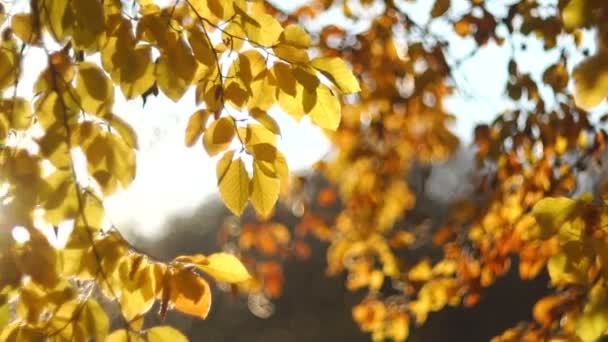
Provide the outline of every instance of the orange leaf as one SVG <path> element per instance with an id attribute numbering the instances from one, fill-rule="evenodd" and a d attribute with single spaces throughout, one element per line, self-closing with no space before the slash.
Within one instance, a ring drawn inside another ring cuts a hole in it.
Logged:
<path id="1" fill-rule="evenodd" d="M 211 303 L 211 292 L 207 281 L 195 274 L 185 269 L 178 269 L 170 274 L 169 282 L 170 296 L 169 302 L 177 310 L 186 314 L 202 318 L 206 318 L 209 312 Z"/>

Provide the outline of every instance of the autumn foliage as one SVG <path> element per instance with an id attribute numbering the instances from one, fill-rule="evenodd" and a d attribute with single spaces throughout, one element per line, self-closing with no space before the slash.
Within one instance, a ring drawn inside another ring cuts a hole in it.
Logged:
<path id="1" fill-rule="evenodd" d="M 242 1 L 178 1 L 164 9 L 151 2 L 33 0 L 23 13 L 1 13 L 5 23 L 0 54 L 0 89 L 3 93 L 0 121 L 2 145 L 3 209 L 0 289 L 2 296 L 2 341 L 41 340 L 86 340 L 89 336 L 101 341 L 146 340 L 150 341 L 185 340 L 183 334 L 168 326 L 144 328 L 144 316 L 158 300 L 162 319 L 170 309 L 204 319 L 208 315 L 212 294 L 202 272 L 221 282 L 244 283 L 251 277 L 235 256 L 223 253 L 179 257 L 166 264 L 134 250 L 105 216 L 103 199 L 130 185 L 136 173 L 137 134 L 113 109 L 116 96 L 132 99 L 162 93 L 177 102 L 189 88 L 195 88 L 197 110 L 191 116 L 185 135 L 186 146 L 199 141 L 210 156 L 222 154 L 217 164 L 218 185 L 226 206 L 239 215 L 249 201 L 261 215 L 268 215 L 278 197 L 281 180 L 289 176 L 285 159 L 275 146 L 279 127 L 266 110 L 276 104 L 297 119 L 307 114 L 316 125 L 335 130 L 341 120 L 338 95 L 359 91 L 358 83 L 344 62 L 336 57 L 309 58 L 307 50 L 312 45 L 310 36 L 298 25 L 282 25 L 259 4 Z M 22 85 L 23 58 L 29 49 L 41 49 L 46 56 L 46 67 L 32 84 Z M 109 334 L 110 319 L 95 298 L 96 290 L 118 304 L 123 327 Z M 253 169 L 252 177 L 245 168 L 244 155 Z M 68 235 L 64 242 L 57 240 L 60 230 Z"/>
<path id="2" fill-rule="evenodd" d="M 547 268 L 554 293 L 530 308 L 536 320 L 497 334 L 496 341 L 546 340 L 595 341 L 608 331 L 608 268 L 608 210 L 601 199 L 602 191 L 574 198 L 580 166 L 601 161 L 607 133 L 590 119 L 590 112 L 608 96 L 608 5 L 602 0 L 524 1 L 501 4 L 497 10 L 482 0 L 435 0 L 427 22 L 412 17 L 406 5 L 414 1 L 314 0 L 288 13 L 263 1 L 229 0 L 176 0 L 160 7 L 154 0 L 31 0 L 23 10 L 1 7 L 2 35 L 0 54 L 0 173 L 3 179 L 0 254 L 0 341 L 63 340 L 151 341 L 186 340 L 183 334 L 171 327 L 145 325 L 145 316 L 157 302 L 161 319 L 172 309 L 204 320 L 212 303 L 208 276 L 246 292 L 263 292 L 272 297 L 281 295 L 281 264 L 249 257 L 248 269 L 233 254 L 189 255 L 165 263 L 133 248 L 104 212 L 104 199 L 130 186 L 136 174 L 137 132 L 114 110 L 116 101 L 163 95 L 177 102 L 192 88 L 197 109 L 190 115 L 183 142 L 217 158 L 217 186 L 227 209 L 240 216 L 250 203 L 261 222 L 243 227 L 237 241 L 245 257 L 252 250 L 266 257 L 292 254 L 305 258 L 312 252 L 305 238 L 310 235 L 327 243 L 327 273 L 346 273 L 348 290 L 365 290 L 368 296 L 352 309 L 354 321 L 375 340 L 406 340 L 410 325 L 424 323 L 429 314 L 450 305 L 474 306 L 485 290 L 512 267 L 516 255 L 521 279 L 531 279 Z M 479 185 L 472 197 L 455 203 L 447 223 L 430 236 L 418 234 L 406 217 L 417 201 L 406 176 L 417 163 L 431 164 L 448 159 L 460 144 L 447 126 L 456 118 L 442 105 L 445 98 L 459 90 L 454 73 L 461 61 L 449 59 L 449 45 L 464 41 L 475 42 L 471 55 L 491 44 L 512 44 L 514 53 L 505 70 L 509 75 L 504 91 L 511 105 L 492 122 L 473 131 Z M 278 109 L 299 120 L 305 117 L 327 131 L 335 152 L 315 168 L 330 184 L 312 199 L 301 196 L 307 184 L 290 181 L 286 158 L 276 146 L 281 130 L 271 113 Z M 545 52 L 559 55 L 538 78 L 522 70 L 514 41 L 523 38 L 541 42 Z M 281 190 L 302 220 L 298 227 L 286 227 L 271 221 Z M 22 78 L 25 58 L 31 49 L 43 52 L 45 68 L 32 83 Z M 343 23 L 362 22 L 366 28 L 357 31 L 341 24 L 302 26 L 333 9 Z M 436 252 L 419 260 L 406 260 L 403 253 L 425 239 L 432 242 Z M 96 294 L 118 304 L 120 327 L 110 330 L 110 318 Z M 581 40 L 597 39 L 595 54 L 581 58 Z M 446 26 L 444 35 L 430 29 L 435 22 Z M 388 286 L 395 290 L 389 297 L 382 290 Z"/>
<path id="3" fill-rule="evenodd" d="M 590 116 L 606 97 L 608 90 L 604 81 L 608 7 L 601 1 L 576 0 L 555 2 L 525 1 L 496 5 L 489 2 L 435 0 L 427 20 L 412 16 L 413 1 L 314 1 L 292 12 L 287 22 L 324 15 L 325 10 L 338 8 L 346 23 L 367 22 L 366 29 L 354 32 L 346 24 L 317 27 L 321 54 L 345 58 L 359 77 L 361 90 L 356 99 L 343 101 L 342 121 L 337 131 L 328 134 L 335 146 L 331 157 L 317 165 L 317 171 L 329 181 L 329 186 L 312 199 L 295 190 L 288 202 L 303 219 L 294 232 L 292 253 L 299 255 L 301 240 L 307 233 L 329 243 L 327 259 L 329 274 L 347 273 L 347 289 L 367 292 L 366 299 L 352 309 L 354 320 L 376 340 L 406 340 L 410 326 L 423 324 L 431 313 L 449 306 L 474 306 L 493 283 L 516 265 L 521 279 L 533 279 L 547 269 L 554 294 L 542 299 L 530 310 L 535 320 L 497 334 L 496 341 L 546 340 L 563 341 L 597 341 L 608 329 L 605 291 L 606 215 L 600 187 L 591 194 L 578 193 L 581 171 L 602 163 L 605 153 L 604 117 L 596 124 Z M 415 194 L 405 176 L 420 163 L 434 164 L 449 157 L 458 147 L 458 139 L 446 128 L 455 118 L 443 107 L 443 99 L 459 90 L 458 67 L 486 47 L 510 45 L 511 56 L 504 70 L 509 75 L 503 89 L 509 103 L 493 122 L 477 126 L 472 135 L 476 151 L 475 190 L 469 197 L 452 204 L 451 215 L 431 234 L 419 233 L 420 227 L 407 217 L 416 204 Z M 526 45 L 539 44 L 546 55 L 554 55 L 539 75 L 526 70 L 526 53 Z M 459 60 L 451 55 L 451 45 L 474 42 L 472 50 Z M 406 259 L 407 251 L 429 244 L 436 246 L 424 258 Z M 582 46 L 584 40 L 596 40 L 594 51 Z M 444 24 L 443 32 L 433 28 Z M 246 252 L 252 245 L 241 244 Z M 337 211 L 324 210 L 337 205 Z"/>

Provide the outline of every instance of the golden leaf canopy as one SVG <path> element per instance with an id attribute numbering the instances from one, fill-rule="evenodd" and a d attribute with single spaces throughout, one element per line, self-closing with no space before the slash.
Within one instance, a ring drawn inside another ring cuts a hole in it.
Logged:
<path id="1" fill-rule="evenodd" d="M 159 301 L 161 319 L 170 309 L 204 319 L 211 308 L 211 291 L 203 272 L 221 282 L 245 284 L 251 276 L 236 256 L 223 253 L 179 257 L 166 263 L 135 249 L 109 221 L 104 209 L 104 199 L 130 187 L 137 173 L 137 133 L 121 113 L 115 113 L 117 101 L 137 99 L 160 93 L 177 103 L 191 88 L 195 94 L 195 109 L 184 133 L 185 146 L 192 147 L 200 141 L 208 156 L 221 156 L 217 164 L 218 188 L 229 210 L 240 215 L 250 201 L 260 215 L 269 215 L 278 199 L 280 182 L 288 177 L 287 163 L 276 142 L 280 127 L 268 111 L 287 96 L 294 111 L 283 109 L 296 118 L 308 114 L 319 127 L 336 130 L 341 119 L 340 96 L 358 92 L 358 83 L 347 65 L 338 59 L 331 60 L 341 68 L 332 69 L 307 57 L 313 41 L 306 31 L 297 25 L 283 25 L 262 3 L 239 0 L 181 0 L 160 6 L 161 1 L 38 0 L 6 8 L 0 4 L 0 15 L 3 25 L 0 59 L 0 171 L 4 180 L 2 225 L 3 239 L 0 251 L 0 340 L 87 340 L 92 336 L 98 341 L 144 340 L 148 341 L 187 340 L 183 334 L 168 326 L 144 328 L 143 317 Z M 96 290 L 118 304 L 122 328 L 111 333 L 108 314 L 92 296 Z M 30 84 L 24 77 L 30 50 L 40 51 L 46 58 L 35 61 L 45 66 Z M 293 81 L 289 90 L 278 86 L 285 71 Z M 66 244 L 55 241 L 59 230 L 67 232 Z M 10 239 L 11 230 L 19 228 L 24 239 Z"/>

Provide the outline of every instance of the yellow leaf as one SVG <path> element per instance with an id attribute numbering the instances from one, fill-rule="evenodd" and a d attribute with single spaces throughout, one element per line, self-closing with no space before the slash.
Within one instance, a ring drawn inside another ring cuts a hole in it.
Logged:
<path id="1" fill-rule="evenodd" d="M 2 49 L 0 52 L 0 91 L 1 91 L 11 86 L 15 83 L 16 79 L 17 56 L 15 52 L 7 49 Z"/>
<path id="2" fill-rule="evenodd" d="M 167 26 L 179 25 L 173 20 L 160 15 L 159 11 L 152 11 L 154 12 L 144 15 L 137 24 L 136 37 L 146 42 L 149 42 L 160 49 L 166 50 L 169 44 L 169 40 L 175 40 L 179 38 L 179 33 L 174 30 L 166 30 Z"/>
<path id="3" fill-rule="evenodd" d="M 286 26 L 280 37 L 281 42 L 295 47 L 304 49 L 308 48 L 312 45 L 312 41 L 310 37 L 306 31 L 300 26 L 295 24 L 291 24 Z"/>
<path id="4" fill-rule="evenodd" d="M 107 21 L 108 26 L 102 49 L 101 63 L 104 69 L 108 71 L 115 82 L 119 82 L 121 77 L 120 70 L 123 64 L 127 63 L 132 56 L 136 43 L 133 31 L 132 23 L 128 19 L 121 16 L 113 16 L 112 20 Z M 109 10 L 109 6 L 104 9 Z"/>
<path id="5" fill-rule="evenodd" d="M 20 97 L 16 97 L 11 99 L 0 100 L 0 113 L 6 114 L 6 118 L 9 122 L 12 129 L 19 130 L 24 130 L 28 129 L 31 125 L 32 121 L 32 111 L 30 102 Z"/>
<path id="6" fill-rule="evenodd" d="M 109 144 L 110 150 L 110 154 L 108 157 L 108 165 L 112 175 L 118 179 L 123 189 L 126 189 L 134 179 L 136 170 L 136 162 L 134 150 L 123 140 L 114 135 L 107 135 L 107 144 Z"/>
<path id="7" fill-rule="evenodd" d="M 107 114 L 105 118 L 111 126 L 116 131 L 125 142 L 129 146 L 134 149 L 138 149 L 138 142 L 137 135 L 133 128 L 119 116 L 112 114 L 108 115 Z"/>
<path id="8" fill-rule="evenodd" d="M 266 217 L 270 215 L 278 198 L 280 190 L 280 182 L 278 178 L 270 176 L 264 170 L 264 164 L 258 161 L 254 161 L 253 168 L 253 178 L 251 182 L 251 196 L 250 196 L 252 204 L 255 209 L 261 216 Z"/>
<path id="9" fill-rule="evenodd" d="M 180 256 L 177 257 L 173 260 L 176 262 L 186 263 L 190 264 L 201 265 L 207 265 L 209 262 L 207 256 L 200 254 L 194 254 L 196 255 Z"/>
<path id="10" fill-rule="evenodd" d="M 585 26 L 587 26 L 590 20 L 591 20 L 593 7 L 587 0 L 570 0 L 567 4 L 563 10 L 562 15 L 564 26 L 568 29 L 573 29 Z"/>
<path id="11" fill-rule="evenodd" d="M 258 108 L 253 108 L 250 112 L 250 116 L 254 118 L 258 122 L 263 125 L 266 129 L 273 133 L 277 135 L 281 134 L 279 126 L 275 119 L 271 116 L 265 111 Z"/>
<path id="12" fill-rule="evenodd" d="M 424 259 L 419 262 L 413 267 L 409 270 L 408 275 L 408 280 L 413 281 L 423 282 L 427 281 L 431 278 L 432 274 L 432 265 L 428 259 Z"/>
<path id="13" fill-rule="evenodd" d="M 231 118 L 225 117 L 221 117 L 221 118 L 213 122 L 206 130 L 203 137 L 203 145 L 209 156 L 214 156 L 228 148 L 236 134 L 234 124 Z"/>
<path id="14" fill-rule="evenodd" d="M 71 34 L 73 21 L 73 13 L 69 5 L 71 1 L 65 0 L 41 0 L 37 2 L 39 6 L 38 11 L 40 19 L 51 35 L 59 42 L 63 41 L 67 36 Z"/>
<path id="15" fill-rule="evenodd" d="M 575 210 L 577 206 L 576 201 L 565 197 L 558 198 L 545 198 L 536 203 L 533 208 L 532 212 L 541 229 L 539 238 L 546 239 L 554 234 L 559 230 L 561 226 Z"/>
<path id="16" fill-rule="evenodd" d="M 304 115 L 306 111 L 305 110 L 303 100 L 304 86 L 296 80 L 292 70 L 287 64 L 281 63 L 275 63 L 272 69 L 274 79 L 277 81 L 277 98 L 280 108 L 295 119 L 300 120 Z"/>
<path id="17" fill-rule="evenodd" d="M 305 63 L 309 62 L 309 57 L 306 49 L 299 48 L 294 46 L 282 43 L 280 43 L 273 47 L 273 53 L 278 57 L 291 63 Z"/>
<path id="18" fill-rule="evenodd" d="M 185 136 L 185 144 L 189 147 L 193 146 L 200 137 L 205 130 L 207 121 L 210 115 L 207 110 L 199 110 L 192 114 L 187 125 Z"/>
<path id="19" fill-rule="evenodd" d="M 83 307 L 79 317 L 79 322 L 88 337 L 95 337 L 95 341 L 103 341 L 108 333 L 110 322 L 108 316 L 100 304 L 93 299 L 88 299 L 86 303 Z"/>
<path id="20" fill-rule="evenodd" d="M 18 255 L 17 262 L 22 272 L 30 276 L 33 282 L 47 288 L 55 288 L 60 280 L 56 271 L 57 257 L 56 249 L 51 245 L 46 237 L 41 233 L 34 230 L 29 230 L 30 234 L 30 239 L 25 245 Z"/>
<path id="21" fill-rule="evenodd" d="M 88 113 L 102 116 L 107 113 L 112 109 L 114 102 L 114 87 L 111 81 L 101 69 L 96 64 L 89 62 L 81 62 L 78 67 L 78 75 L 76 81 L 76 93 L 80 101 L 81 107 Z"/>
<path id="22" fill-rule="evenodd" d="M 370 273 L 369 278 L 369 289 L 375 291 L 379 291 L 381 288 L 384 282 L 385 276 L 383 272 L 379 270 L 375 270 Z"/>
<path id="23" fill-rule="evenodd" d="M 72 145 L 79 145 L 82 150 L 86 151 L 94 140 L 98 137 L 103 135 L 104 133 L 100 127 L 95 123 L 91 121 L 84 121 L 77 125 L 71 132 L 72 136 L 70 137 Z"/>
<path id="24" fill-rule="evenodd" d="M 78 211 L 78 198 L 76 187 L 70 175 L 61 171 L 57 171 L 56 174 L 61 174 L 61 177 L 66 177 L 59 183 L 57 188 L 53 189 L 52 194 L 45 202 L 43 207 L 45 208 L 44 219 L 51 224 L 56 225 L 66 220 L 69 220 L 75 218 Z"/>
<path id="25" fill-rule="evenodd" d="M 216 253 L 207 257 L 207 264 L 196 264 L 197 267 L 217 280 L 222 282 L 235 283 L 239 283 L 250 279 L 251 277 L 242 263 L 233 255 L 225 253 Z"/>
<path id="26" fill-rule="evenodd" d="M 224 91 L 224 96 L 225 100 L 236 108 L 241 109 L 247 102 L 250 97 L 250 93 L 244 83 L 240 79 L 232 78 L 226 83 L 226 87 Z"/>
<path id="27" fill-rule="evenodd" d="M 206 18 L 211 16 L 214 23 L 218 21 L 228 19 L 234 15 L 234 0 L 193 0 L 188 2 L 195 8 L 196 14 L 202 16 Z"/>
<path id="28" fill-rule="evenodd" d="M 59 275 L 66 277 L 73 277 L 80 280 L 93 280 L 97 274 L 98 264 L 94 254 L 90 248 L 69 248 L 67 247 L 58 251 L 57 266 Z M 73 239 L 67 242 L 73 243 Z"/>
<path id="29" fill-rule="evenodd" d="M 87 51 L 94 51 L 98 49 L 98 43 L 99 39 L 105 30 L 103 6 L 103 2 L 96 0 L 81 0 L 70 2 L 74 14 L 75 28 L 73 31 L 73 37 L 74 45 L 78 48 Z"/>
<path id="30" fill-rule="evenodd" d="M 338 87 L 341 92 L 346 94 L 360 91 L 359 83 L 344 61 L 336 57 L 320 57 L 312 60 L 310 65 L 319 71 Z"/>
<path id="31" fill-rule="evenodd" d="M 50 161 L 57 169 L 67 169 L 71 163 L 71 157 L 68 145 L 66 141 L 65 131 L 62 127 L 54 130 L 48 130 L 45 135 L 38 140 L 38 143 L 40 147 L 40 154 Z"/>
<path id="32" fill-rule="evenodd" d="M 220 19 L 225 20 L 231 18 L 234 14 L 233 0 L 207 0 L 207 5 L 211 13 Z"/>
<path id="33" fill-rule="evenodd" d="M 39 328 L 35 328 L 31 326 L 22 324 L 22 322 L 17 321 L 8 325 L 0 334 L 0 340 L 6 342 L 38 341 L 44 341 L 47 337 Z M 116 341 L 110 341 L 113 342 L 118 342 Z"/>
<path id="34" fill-rule="evenodd" d="M 573 77 L 575 85 L 575 101 L 578 106 L 586 110 L 592 109 L 608 96 L 608 53 L 604 52 L 588 58 L 578 65 L 573 72 Z"/>
<path id="35" fill-rule="evenodd" d="M 7 121 L 6 117 L 2 115 L 0 115 L 0 142 L 1 144 L 5 144 L 5 140 L 7 137 L 9 130 L 9 124 Z"/>
<path id="36" fill-rule="evenodd" d="M 6 303 L 1 306 L 0 307 L 0 331 L 2 331 L 6 325 L 10 322 L 11 316 L 10 308 L 9 307 L 8 303 Z"/>
<path id="37" fill-rule="evenodd" d="M 409 335 L 409 325 L 410 323 L 407 315 L 403 314 L 391 319 L 386 328 L 385 327 L 387 336 L 391 338 L 394 342 L 402 342 L 406 340 Z"/>
<path id="38" fill-rule="evenodd" d="M 217 78 L 212 81 L 202 81 L 198 83 L 195 92 L 195 99 L 197 106 L 204 102 L 206 105 L 206 109 L 210 111 L 210 112 L 219 113 L 223 107 L 223 96 L 224 90 L 221 84 L 219 84 Z"/>
<path id="39" fill-rule="evenodd" d="M 174 40 L 170 39 L 166 50 L 160 57 L 156 67 L 156 75 L 159 89 L 161 89 L 165 95 L 174 101 L 178 101 L 181 98 L 192 82 L 196 69 L 196 64 L 193 55 L 183 39 Z"/>
<path id="40" fill-rule="evenodd" d="M 32 25 L 32 17 L 30 13 L 21 13 L 11 16 L 11 28 L 18 38 L 27 43 L 32 44 L 38 42 L 39 38 L 34 31 Z"/>
<path id="41" fill-rule="evenodd" d="M 608 329 L 608 297 L 606 294 L 606 287 L 604 282 L 597 282 L 590 291 L 588 301 L 576 323 L 576 334 L 584 342 L 599 341 Z"/>
<path id="42" fill-rule="evenodd" d="M 129 321 L 144 314 L 150 310 L 154 302 L 156 292 L 154 288 L 155 284 L 153 272 L 153 268 L 142 258 L 124 258 L 119 267 L 119 278 L 121 289 L 119 300 L 123 316 Z"/>
<path id="43" fill-rule="evenodd" d="M 210 41 L 202 30 L 197 26 L 193 26 L 188 29 L 188 41 L 191 47 L 195 58 L 201 63 L 210 67 L 215 68 L 216 59 L 215 55 L 215 51 L 211 45 Z"/>
<path id="44" fill-rule="evenodd" d="M 100 230 L 102 226 L 105 216 L 105 212 L 100 199 L 89 193 L 85 193 L 82 197 L 83 197 L 83 202 L 82 215 L 79 215 L 78 220 L 82 220 L 82 223 L 86 225 L 89 229 L 94 230 Z"/>
<path id="45" fill-rule="evenodd" d="M 259 144 L 269 144 L 275 146 L 276 144 L 276 135 L 265 127 L 261 125 L 255 124 L 249 124 L 246 129 L 246 133 L 245 142 L 247 146 L 253 146 Z"/>
<path id="46" fill-rule="evenodd" d="M 265 13 L 257 13 L 254 18 L 242 12 L 241 16 L 243 28 L 249 39 L 253 44 L 268 47 L 276 43 L 283 29 L 280 23 L 272 16 Z"/>
<path id="47" fill-rule="evenodd" d="M 246 206 L 249 195 L 249 177 L 242 160 L 240 159 L 232 160 L 233 156 L 233 152 L 231 151 L 226 153 L 218 163 L 217 166 L 217 176 L 219 189 L 223 200 L 227 208 L 231 210 L 236 215 L 241 215 Z"/>
<path id="48" fill-rule="evenodd" d="M 550 257 L 547 267 L 551 280 L 551 284 L 561 284 L 565 283 L 584 284 L 586 283 L 587 273 L 586 275 L 589 265 L 589 260 L 586 258 L 564 252 L 560 252 Z"/>
<path id="49" fill-rule="evenodd" d="M 248 50 L 238 55 L 240 56 L 231 64 L 226 77 L 227 81 L 225 85 L 225 98 L 236 107 L 240 108 L 246 104 L 250 97 L 257 94 L 252 93 L 251 84 L 254 79 L 258 79 L 262 73 L 266 71 L 266 59 L 256 50 Z"/>
<path id="50" fill-rule="evenodd" d="M 187 342 L 188 340 L 183 334 L 174 328 L 169 326 L 158 326 L 148 330 L 147 334 L 148 342 L 163 342 L 167 341 L 176 342 Z"/>
<path id="51" fill-rule="evenodd" d="M 309 115 L 313 123 L 324 129 L 335 130 L 338 128 L 341 117 L 341 107 L 338 98 L 332 94 L 329 88 L 321 84 L 316 88 L 316 94 L 315 103 L 312 109 L 310 110 Z"/>
<path id="52" fill-rule="evenodd" d="M 222 32 L 222 37 L 223 41 L 228 43 L 229 48 L 233 51 L 240 51 L 243 46 L 243 39 L 233 38 L 234 37 L 246 37 L 247 35 L 243 29 L 243 25 L 237 22 L 231 21 Z M 221 50 L 217 48 L 223 47 L 223 49 L 227 49 L 225 46 L 219 45 L 220 46 L 215 46 L 215 50 L 219 52 Z"/>
<path id="53" fill-rule="evenodd" d="M 269 163 L 272 164 L 276 161 L 278 150 L 273 144 L 260 142 L 254 145 L 250 145 L 248 146 L 252 155 L 254 156 L 256 161 L 262 166 L 261 170 L 268 174 L 272 176 L 276 176 L 274 166 L 270 165 L 266 165 Z"/>
<path id="54" fill-rule="evenodd" d="M 60 116 L 60 106 L 58 94 L 55 92 L 50 92 L 36 102 L 36 116 L 43 129 L 48 130 L 48 128 L 59 122 Z M 0 64 L 0 69 L 2 68 Z"/>
<path id="55" fill-rule="evenodd" d="M 279 179 L 283 181 L 287 181 L 289 177 L 289 170 L 288 165 L 286 159 L 283 154 L 279 151 L 277 149 L 274 165 L 276 172 L 276 173 L 279 177 Z"/>
<path id="56" fill-rule="evenodd" d="M 239 57 L 235 63 L 233 63 L 237 68 L 237 76 L 246 83 L 249 83 L 253 80 L 257 78 L 266 70 L 267 62 L 265 57 L 257 50 L 253 49 L 240 53 Z"/>
<path id="57" fill-rule="evenodd" d="M 155 80 L 155 65 L 151 59 L 151 50 L 149 46 L 137 46 L 134 51 L 126 53 L 126 57 L 119 66 L 118 72 L 120 76 L 118 78 L 121 90 L 127 99 L 131 99 L 141 95 L 149 89 L 151 88 Z"/>
<path id="58" fill-rule="evenodd" d="M 105 342 L 147 342 L 144 338 L 139 336 L 138 334 L 134 332 L 130 332 L 125 329 L 121 329 L 113 332 L 105 339 Z"/>
<path id="59" fill-rule="evenodd" d="M 129 253 L 124 240 L 118 233 L 113 232 L 109 232 L 101 238 L 96 239 L 93 245 L 99 254 L 103 256 L 102 260 L 98 261 L 97 264 L 108 275 L 113 274 L 119 267 L 121 263 Z M 115 298 L 115 293 L 112 293 L 106 282 L 104 282 L 99 284 L 107 297 Z M 100 268 L 96 268 L 96 273 Z M 115 292 L 116 287 L 113 287 Z"/>
<path id="60" fill-rule="evenodd" d="M 271 71 L 263 71 L 250 83 L 249 87 L 250 87 L 252 96 L 250 96 L 247 105 L 248 108 L 263 110 L 268 110 L 276 103 L 277 99 L 276 95 L 277 89 L 277 82 Z"/>

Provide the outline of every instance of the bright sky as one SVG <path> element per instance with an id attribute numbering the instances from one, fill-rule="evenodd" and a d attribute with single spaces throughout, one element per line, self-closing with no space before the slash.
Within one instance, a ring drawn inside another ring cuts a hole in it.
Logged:
<path id="1" fill-rule="evenodd" d="M 121 94 L 117 90 L 115 112 L 133 125 L 139 136 L 138 167 L 135 181 L 129 189 L 108 199 L 106 203 L 108 212 L 112 222 L 122 229 L 129 228 L 147 236 L 157 235 L 167 216 L 194 209 L 209 196 L 217 196 L 215 168 L 215 161 L 208 157 L 200 144 L 192 148 L 187 148 L 182 141 L 189 115 L 195 110 L 192 90 L 180 102 L 175 103 L 161 95 L 156 98 L 149 97 L 144 108 L 140 100 L 127 102 L 120 98 Z M 474 125 L 492 120 L 498 112 L 506 107 L 502 92 L 506 79 L 506 64 L 511 53 L 509 45 L 501 47 L 491 44 L 463 64 L 458 75 L 461 92 L 446 101 L 446 107 L 457 116 L 457 121 L 452 128 L 465 144 L 470 143 Z M 327 152 L 330 146 L 319 130 L 311 126 L 307 120 L 298 123 L 277 110 L 271 113 L 283 128 L 279 146 L 285 154 L 292 170 L 305 169 Z M 44 66 L 42 52 L 30 50 L 25 61 L 25 85 L 30 84 Z M 418 0 L 416 4 L 409 7 L 413 18 L 425 23 L 434 0 Z M 449 36 L 459 42 L 453 45 L 450 52 L 454 57 L 465 56 L 474 46 L 474 42 Z M 530 58 L 530 63 L 525 63 L 528 69 L 539 74 L 549 62 L 557 59 L 557 55 L 544 58 Z M 527 53 L 538 57 L 541 50 L 540 44 L 530 44 Z M 445 35 L 448 29 L 440 23 L 431 30 Z M 335 20 L 331 15 L 322 20 Z M 23 93 L 30 91 L 23 88 Z"/>

